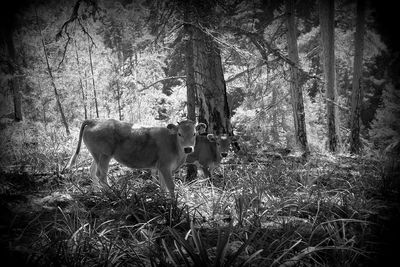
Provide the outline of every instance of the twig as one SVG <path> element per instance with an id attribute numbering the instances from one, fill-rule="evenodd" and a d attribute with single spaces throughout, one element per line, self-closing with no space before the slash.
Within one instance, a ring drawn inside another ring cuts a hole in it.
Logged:
<path id="1" fill-rule="evenodd" d="M 174 79 L 184 79 L 187 77 L 185 76 L 172 76 L 174 77 L 169 77 L 158 80 L 155 82 L 147 86 L 145 86 L 139 90 L 137 91 L 140 92 L 141 92 L 151 87 L 160 82 L 166 81 Z"/>
<path id="2" fill-rule="evenodd" d="M 96 47 L 95 41 L 94 43 L 92 36 L 89 33 L 87 29 L 85 28 L 80 19 L 78 19 L 78 22 L 81 27 L 81 28 L 85 35 L 87 35 L 91 42 L 90 46 L 93 47 L 93 46 Z"/>
<path id="3" fill-rule="evenodd" d="M 59 70 L 65 58 L 69 42 L 71 41 L 71 38 L 68 32 L 65 32 L 67 36 L 67 40 L 64 46 L 64 49 L 62 58 L 58 65 L 57 70 Z"/>

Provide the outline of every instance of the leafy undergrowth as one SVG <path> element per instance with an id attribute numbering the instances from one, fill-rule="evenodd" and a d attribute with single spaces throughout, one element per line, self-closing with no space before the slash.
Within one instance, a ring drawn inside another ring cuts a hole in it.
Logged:
<path id="1" fill-rule="evenodd" d="M 4 261 L 16 266 L 239 266 L 363 266 L 384 265 L 397 255 L 390 255 L 398 235 L 399 211 L 397 194 L 382 189 L 381 162 L 372 159 L 325 155 L 313 155 L 306 161 L 288 157 L 278 159 L 258 158 L 244 164 L 224 164 L 212 180 L 203 178 L 185 183 L 178 176 L 176 183 L 178 198 L 174 200 L 167 199 L 160 192 L 158 186 L 147 173 L 114 166 L 110 172 L 115 184 L 110 188 L 101 192 L 92 190 L 87 169 L 80 169 L 64 175 L 52 175 L 17 173 L 1 173 L 0 210 L 0 237 Z"/>

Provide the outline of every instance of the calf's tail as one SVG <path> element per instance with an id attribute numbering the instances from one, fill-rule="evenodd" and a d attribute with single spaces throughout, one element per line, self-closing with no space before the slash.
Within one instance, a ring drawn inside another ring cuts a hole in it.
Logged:
<path id="1" fill-rule="evenodd" d="M 77 157 L 80 151 L 81 144 L 84 130 L 86 126 L 90 124 L 93 121 L 87 120 L 85 120 L 82 124 L 80 129 L 79 138 L 79 139 L 76 151 L 74 155 L 73 155 L 69 161 L 68 165 L 67 163 L 67 168 L 70 168 L 73 164 L 74 166 Z"/>

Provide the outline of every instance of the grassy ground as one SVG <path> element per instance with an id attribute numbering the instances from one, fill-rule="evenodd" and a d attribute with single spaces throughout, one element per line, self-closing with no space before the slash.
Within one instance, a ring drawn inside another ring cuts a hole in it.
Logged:
<path id="1" fill-rule="evenodd" d="M 400 217 L 397 192 L 385 186 L 382 180 L 382 162 L 373 159 L 315 154 L 305 161 L 293 157 L 273 158 L 260 154 L 245 162 L 233 158 L 218 171 L 212 182 L 208 179 L 201 179 L 191 182 L 182 182 L 183 172 L 177 173 L 176 182 L 178 198 L 170 201 L 160 194 L 158 185 L 145 173 L 114 166 L 109 174 L 116 180 L 113 188 L 102 192 L 92 191 L 87 168 L 63 175 L 20 172 L 16 170 L 10 173 L 1 172 L 0 181 L 0 241 L 3 254 L 2 267 L 7 262 L 14 266 L 231 266 L 384 266 L 391 260 L 397 258 L 396 247 L 398 240 Z M 90 166 L 87 161 L 81 165 Z"/>

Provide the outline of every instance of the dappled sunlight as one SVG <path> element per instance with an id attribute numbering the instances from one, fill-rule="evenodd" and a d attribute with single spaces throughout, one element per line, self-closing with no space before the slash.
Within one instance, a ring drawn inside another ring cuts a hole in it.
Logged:
<path id="1" fill-rule="evenodd" d="M 400 219 L 400 165 L 399 90 L 397 38 L 392 38 L 389 27 L 397 24 L 394 5 L 360 1 L 175 1 L 49 0 L 45 1 L 12 1 L 0 11 L 0 86 L 0 251 L 4 252 L 1 265 L 20 266 L 279 266 L 385 266 L 397 261 L 394 247 L 398 242 Z"/>

